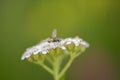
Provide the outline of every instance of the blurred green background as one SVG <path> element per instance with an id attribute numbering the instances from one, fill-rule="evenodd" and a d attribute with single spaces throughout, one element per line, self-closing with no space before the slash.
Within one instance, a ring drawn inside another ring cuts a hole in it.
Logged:
<path id="1" fill-rule="evenodd" d="M 84 54 L 76 59 L 71 67 L 67 73 L 67 80 L 120 80 L 120 49 L 119 51 L 120 45 L 120 1 L 118 0 L 0 0 L 0 80 L 53 80 L 53 78 L 43 69 L 37 65 L 30 63 L 27 61 L 21 61 L 21 55 L 24 53 L 25 49 L 36 44 L 41 40 L 51 36 L 51 32 L 55 27 L 58 31 L 58 36 L 63 38 L 70 37 L 74 37 L 77 35 L 90 43 L 90 48 L 88 48 Z"/>

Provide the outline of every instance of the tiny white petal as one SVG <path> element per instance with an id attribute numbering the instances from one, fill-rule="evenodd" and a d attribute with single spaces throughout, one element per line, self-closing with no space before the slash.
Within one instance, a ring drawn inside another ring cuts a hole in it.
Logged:
<path id="1" fill-rule="evenodd" d="M 69 41 L 70 42 L 66 42 L 67 45 L 73 43 Z"/>
<path id="2" fill-rule="evenodd" d="M 33 54 L 38 54 L 38 52 L 34 52 Z"/>
<path id="3" fill-rule="evenodd" d="M 66 44 L 65 43 L 65 40 L 61 40 L 60 43 L 62 45 Z"/>
<path id="4" fill-rule="evenodd" d="M 25 58 L 26 57 L 22 56 L 21 60 L 24 60 Z"/>
<path id="5" fill-rule="evenodd" d="M 47 54 L 47 51 L 42 51 L 42 54 Z"/>
<path id="6" fill-rule="evenodd" d="M 37 54 L 41 52 L 41 49 L 38 50 L 33 53 L 33 54 Z"/>
<path id="7" fill-rule="evenodd" d="M 89 44 L 87 42 L 83 41 L 82 43 L 81 41 L 81 45 L 86 46 L 84 47 L 89 47 Z"/>
<path id="8" fill-rule="evenodd" d="M 21 60 L 25 60 L 23 59 L 27 58 L 31 56 L 31 53 L 24 53 L 21 59 Z"/>
<path id="9" fill-rule="evenodd" d="M 75 46 L 79 46 L 79 42 L 74 42 Z"/>
<path id="10" fill-rule="evenodd" d="M 57 44 L 53 42 L 51 44 L 50 42 L 50 47 L 54 49 L 57 47 Z"/>
<path id="11" fill-rule="evenodd" d="M 61 49 L 65 50 L 66 48 L 67 47 L 61 46 Z"/>
<path id="12" fill-rule="evenodd" d="M 30 57 L 32 55 L 28 54 L 30 55 L 26 55 L 26 58 Z"/>

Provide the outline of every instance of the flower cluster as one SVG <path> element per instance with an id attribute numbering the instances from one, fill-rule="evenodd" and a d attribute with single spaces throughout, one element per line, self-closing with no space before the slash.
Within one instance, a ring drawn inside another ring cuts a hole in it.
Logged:
<path id="1" fill-rule="evenodd" d="M 52 75 L 53 75 L 54 80 L 58 80 L 63 79 L 66 72 L 76 57 L 77 57 L 83 53 L 88 46 L 89 48 L 89 44 L 82 39 L 78 37 L 72 38 L 67 38 L 63 39 L 59 38 L 56 37 L 57 33 L 57 32 L 55 29 L 52 34 L 52 37 L 44 40 L 42 41 L 38 44 L 32 47 L 27 49 L 23 55 L 22 54 L 21 60 L 27 59 L 29 61 L 39 65 L 42 67 Z"/>
<path id="2" fill-rule="evenodd" d="M 23 55 L 21 59 L 24 60 L 25 58 L 29 58 L 31 55 L 42 54 L 49 54 L 50 50 L 53 49 L 60 48 L 62 50 L 67 50 L 66 46 L 69 45 L 74 44 L 75 47 L 82 46 L 86 48 L 89 47 L 89 44 L 80 38 L 76 37 L 77 38 L 70 38 L 62 39 L 54 37 L 55 38 L 50 38 L 43 41 L 36 45 L 32 47 L 27 49 L 25 53 Z"/>

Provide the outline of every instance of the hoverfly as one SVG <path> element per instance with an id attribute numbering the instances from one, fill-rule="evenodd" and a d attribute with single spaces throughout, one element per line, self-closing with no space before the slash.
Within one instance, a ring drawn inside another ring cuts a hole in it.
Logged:
<path id="1" fill-rule="evenodd" d="M 51 37 L 48 41 L 49 43 L 52 42 L 60 42 L 62 40 L 59 38 L 57 38 L 57 30 L 55 28 L 52 33 L 52 39 Z"/>

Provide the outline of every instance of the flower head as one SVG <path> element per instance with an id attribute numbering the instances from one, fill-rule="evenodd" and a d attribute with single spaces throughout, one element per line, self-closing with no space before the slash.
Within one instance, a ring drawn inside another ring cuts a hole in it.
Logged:
<path id="1" fill-rule="evenodd" d="M 52 37 L 44 40 L 42 41 L 38 44 L 30 48 L 26 49 L 25 53 L 23 54 L 21 58 L 22 60 L 27 59 L 29 61 L 39 65 L 49 72 L 49 73 L 53 75 L 54 79 L 54 80 L 58 80 L 65 74 L 67 70 L 70 66 L 76 57 L 80 55 L 88 46 L 89 48 L 89 44 L 85 41 L 82 39 L 78 37 L 72 38 L 67 38 L 63 39 L 61 38 L 57 38 L 57 32 L 55 29 L 52 34 Z"/>
<path id="2" fill-rule="evenodd" d="M 44 54 L 42 55 L 49 54 L 50 54 L 50 51 L 58 48 L 62 51 L 68 51 L 68 50 L 67 46 L 70 45 L 72 45 L 74 47 L 80 47 L 80 46 L 85 48 L 89 47 L 89 44 L 80 38 L 76 37 L 77 38 L 67 38 L 63 39 L 59 38 L 56 37 L 56 30 L 54 30 L 52 34 L 52 38 L 47 38 L 49 39 L 44 40 L 38 44 L 30 48 L 26 49 L 25 53 L 23 54 L 21 59 L 24 60 L 26 58 L 28 58 L 32 56 L 33 55 Z"/>

